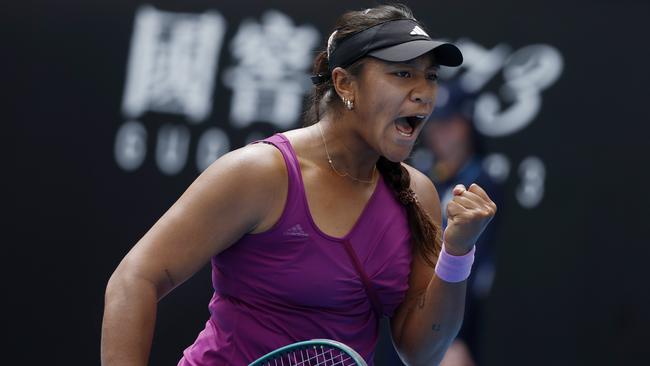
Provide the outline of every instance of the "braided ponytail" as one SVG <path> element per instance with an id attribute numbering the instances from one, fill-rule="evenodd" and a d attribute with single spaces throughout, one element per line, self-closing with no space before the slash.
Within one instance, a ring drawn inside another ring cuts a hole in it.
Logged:
<path id="1" fill-rule="evenodd" d="M 392 162 L 382 156 L 377 163 L 377 167 L 387 184 L 391 189 L 397 198 L 406 208 L 408 221 L 411 234 L 411 242 L 414 248 L 424 259 L 426 263 L 433 267 L 436 265 L 430 258 L 437 259 L 440 252 L 442 243 L 437 235 L 440 229 L 434 224 L 431 218 L 422 207 L 410 187 L 410 174 L 402 164 L 398 162 Z"/>

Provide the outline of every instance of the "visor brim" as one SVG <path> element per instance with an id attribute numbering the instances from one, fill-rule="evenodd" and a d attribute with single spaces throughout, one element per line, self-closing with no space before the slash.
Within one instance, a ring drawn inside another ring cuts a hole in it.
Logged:
<path id="1" fill-rule="evenodd" d="M 439 65 L 455 67 L 461 65 L 463 61 L 463 57 L 461 52 L 458 47 L 450 43 L 428 40 L 414 40 L 367 53 L 369 55 L 386 61 L 395 62 L 400 62 L 414 59 L 424 54 L 432 51 L 434 55 L 435 61 Z"/>

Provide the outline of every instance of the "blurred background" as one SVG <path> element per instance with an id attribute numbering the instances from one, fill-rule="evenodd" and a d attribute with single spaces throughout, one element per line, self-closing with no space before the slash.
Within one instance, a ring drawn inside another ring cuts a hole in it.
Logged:
<path id="1" fill-rule="evenodd" d="M 312 58 L 322 49 L 338 14 L 377 5 L 370 1 L 116 1 L 93 1 L 7 2 L 0 16 L 4 35 L 2 99 L 8 168 L 3 180 L 6 199 L 3 298 L 8 350 L 23 364 L 98 365 L 104 286 L 122 257 L 203 170 L 223 153 L 275 132 L 300 127 Z M 650 57 L 647 45 L 649 3 L 645 1 L 516 1 L 510 0 L 418 1 L 405 1 L 433 37 L 456 42 L 465 54 L 465 64 L 457 70 L 441 69 L 440 111 L 448 101 L 461 112 L 432 119 L 410 161 L 435 181 L 443 197 L 447 182 L 481 176 L 498 192 L 500 208 L 480 271 L 475 267 L 472 299 L 479 310 L 472 331 L 471 351 L 478 365 L 650 365 L 647 333 L 650 326 L 649 244 L 648 95 Z M 175 365 L 185 347 L 192 343 L 209 315 L 207 305 L 212 293 L 208 266 L 160 302 L 151 365 Z M 384 334 L 377 352 L 376 365 L 396 365 Z M 461 152 L 443 144 L 456 139 L 472 142 Z"/>

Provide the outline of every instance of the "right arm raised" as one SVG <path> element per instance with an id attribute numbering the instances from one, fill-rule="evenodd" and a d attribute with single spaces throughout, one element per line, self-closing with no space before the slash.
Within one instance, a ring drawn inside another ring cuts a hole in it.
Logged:
<path id="1" fill-rule="evenodd" d="M 102 330 L 101 355 L 102 365 L 147 365 L 156 316 L 157 301 L 189 278 L 206 264 L 210 258 L 227 248 L 245 234 L 259 228 L 275 216 L 281 200 L 286 197 L 287 183 L 287 173 L 282 156 L 275 147 L 260 143 L 236 150 L 220 158 L 201 174 L 172 206 L 135 245 L 124 258 L 113 273 L 107 285 Z"/>

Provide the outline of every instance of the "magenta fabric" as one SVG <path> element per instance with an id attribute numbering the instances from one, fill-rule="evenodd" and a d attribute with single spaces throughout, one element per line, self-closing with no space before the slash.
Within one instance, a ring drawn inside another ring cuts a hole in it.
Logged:
<path id="1" fill-rule="evenodd" d="M 277 348 L 294 342 L 317 338 L 327 338 L 343 342 L 357 351 L 371 366 L 378 335 L 378 320 L 367 295 L 361 278 L 343 244 L 348 240 L 381 302 L 383 315 L 390 317 L 403 299 L 408 286 L 411 258 L 410 234 L 405 209 L 397 201 L 381 177 L 372 196 L 351 231 L 343 238 L 332 237 L 319 230 L 310 214 L 296 155 L 288 140 L 280 133 L 262 141 L 278 147 L 284 157 L 288 171 L 288 193 L 283 213 L 277 223 L 269 230 L 263 233 L 246 235 L 229 248 L 212 259 L 212 278 L 215 291 L 209 306 L 211 317 L 193 345 L 186 349 L 178 365 L 246 365 L 263 355 Z"/>

